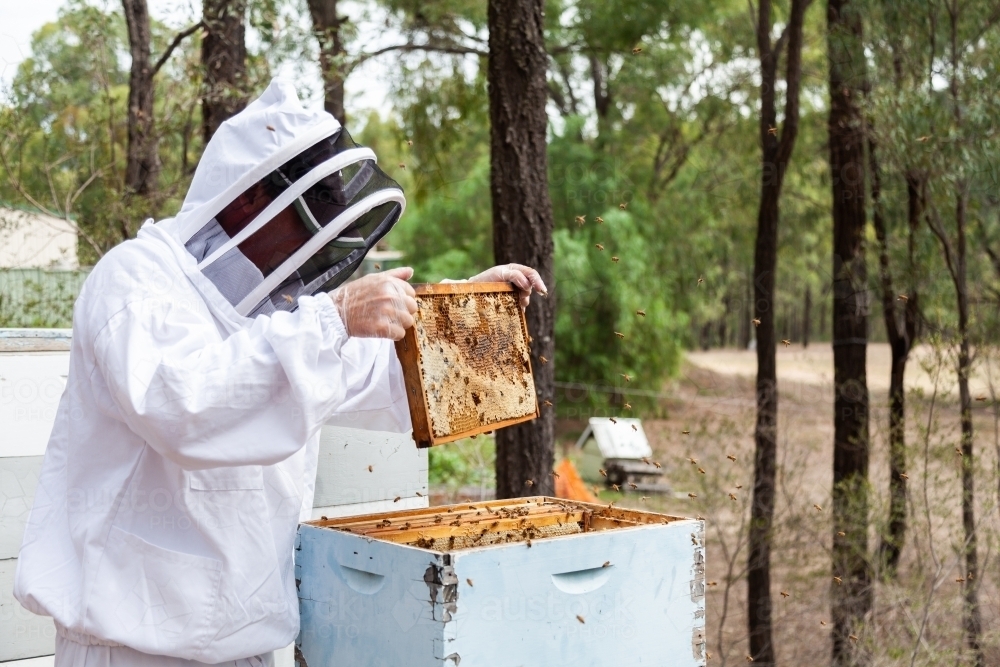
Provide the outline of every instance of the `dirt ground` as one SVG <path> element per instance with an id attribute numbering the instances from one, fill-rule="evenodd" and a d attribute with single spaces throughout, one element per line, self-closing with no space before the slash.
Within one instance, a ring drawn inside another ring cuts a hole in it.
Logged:
<path id="1" fill-rule="evenodd" d="M 666 419 L 644 420 L 644 428 L 675 492 L 642 500 L 628 493 L 619 497 L 619 504 L 706 518 L 708 537 L 708 631 L 711 665 L 746 664 L 746 600 L 741 578 L 746 560 L 745 542 L 753 468 L 755 352 L 721 350 L 689 353 L 679 378 L 666 387 Z M 916 648 L 915 665 L 965 664 L 961 618 L 961 561 L 957 555 L 962 536 L 958 464 L 953 449 L 958 443 L 958 414 L 954 374 L 950 360 L 936 368 L 932 349 L 920 348 L 908 374 L 908 443 L 910 447 L 910 530 L 897 583 L 876 583 L 874 614 L 861 632 L 857 649 L 872 652 L 876 665 L 910 665 Z M 828 508 L 831 489 L 833 424 L 832 353 L 829 345 L 812 345 L 807 351 L 798 346 L 779 349 L 779 490 L 772 563 L 776 652 L 783 665 L 829 665 L 829 592 L 832 585 L 829 556 L 832 533 Z M 986 664 L 1000 665 L 1000 608 L 997 586 L 997 426 L 992 402 L 975 402 L 976 446 L 981 597 Z M 886 446 L 889 351 L 887 345 L 870 345 L 868 370 L 872 404 L 871 516 L 874 523 L 884 522 L 888 481 Z M 996 368 L 979 367 L 972 383 L 973 396 L 988 392 L 989 376 L 1000 378 Z M 559 428 L 567 444 L 581 425 L 566 423 Z M 873 526 L 869 545 L 877 546 L 877 533 Z M 619 496 L 605 490 L 603 499 Z"/>

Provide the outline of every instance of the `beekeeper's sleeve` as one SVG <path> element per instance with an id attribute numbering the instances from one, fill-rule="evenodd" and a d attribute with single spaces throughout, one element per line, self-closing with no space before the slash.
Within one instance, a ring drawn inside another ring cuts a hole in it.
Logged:
<path id="1" fill-rule="evenodd" d="M 101 407 L 126 424 L 160 454 L 187 469 L 248 465 L 270 465 L 283 460 L 299 450 L 343 401 L 349 387 L 363 387 L 370 379 L 363 365 L 345 366 L 341 350 L 348 337 L 339 315 L 327 295 L 300 297 L 298 310 L 255 318 L 251 327 L 224 338 L 202 317 L 174 304 L 150 305 L 149 300 L 133 302 L 112 316 L 95 337 L 96 372 L 92 382 L 105 383 L 114 404 Z"/>

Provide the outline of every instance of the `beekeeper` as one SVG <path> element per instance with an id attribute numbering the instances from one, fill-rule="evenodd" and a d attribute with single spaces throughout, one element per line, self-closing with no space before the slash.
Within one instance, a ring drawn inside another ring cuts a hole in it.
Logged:
<path id="1" fill-rule="evenodd" d="M 222 125 L 207 146 L 178 216 L 142 226 L 137 238 L 119 245 L 97 263 L 76 301 L 69 375 L 50 439 L 19 558 L 14 594 L 29 611 L 54 617 L 57 632 L 55 666 L 270 665 L 273 651 L 294 641 L 299 621 L 293 566 L 293 540 L 297 524 L 312 508 L 320 425 L 336 415 L 349 415 L 357 427 L 402 432 L 410 428 L 401 373 L 392 345 L 412 323 L 416 307 L 408 267 L 346 281 L 368 252 L 397 222 L 406 203 L 401 188 L 377 167 L 375 153 L 357 144 L 329 113 L 302 108 L 290 83 L 277 80 L 244 111 Z M 512 264 L 491 269 L 469 280 L 512 281 L 521 289 L 522 302 L 545 287 L 535 270 Z"/>

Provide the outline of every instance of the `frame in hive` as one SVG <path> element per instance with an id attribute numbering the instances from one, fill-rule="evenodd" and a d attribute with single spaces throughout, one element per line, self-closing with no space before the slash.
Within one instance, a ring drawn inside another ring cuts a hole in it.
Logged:
<path id="1" fill-rule="evenodd" d="M 510 283 L 440 283 L 414 286 L 418 307 L 414 324 L 396 344 L 397 355 L 402 365 L 415 441 L 419 447 L 428 447 L 530 420 L 538 417 L 538 407 L 531 367 L 527 327 L 515 288 Z"/>

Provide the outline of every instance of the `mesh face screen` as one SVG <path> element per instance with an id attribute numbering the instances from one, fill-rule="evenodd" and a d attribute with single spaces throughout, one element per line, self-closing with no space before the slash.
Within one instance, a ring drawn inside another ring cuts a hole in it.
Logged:
<path id="1" fill-rule="evenodd" d="M 358 159 L 325 176 L 296 196 L 291 203 L 233 247 L 231 239 L 251 225 L 271 203 L 291 188 L 301 189 L 296 183 L 346 151 L 360 147 L 344 128 L 334 135 L 319 142 L 289 161 L 249 188 L 188 241 L 186 247 L 199 263 L 209 261 L 201 270 L 234 306 L 248 297 L 269 276 L 279 270 L 284 279 L 252 306 L 248 315 L 268 314 L 277 310 L 294 310 L 298 296 L 331 290 L 342 283 L 357 269 L 365 255 L 397 222 L 403 207 L 399 201 L 385 201 L 385 192 L 395 191 L 401 200 L 401 188 L 369 159 Z M 323 235 L 324 242 L 314 253 L 291 266 L 290 259 L 317 235 Z M 227 243 L 230 247 L 223 254 L 220 250 Z"/>

